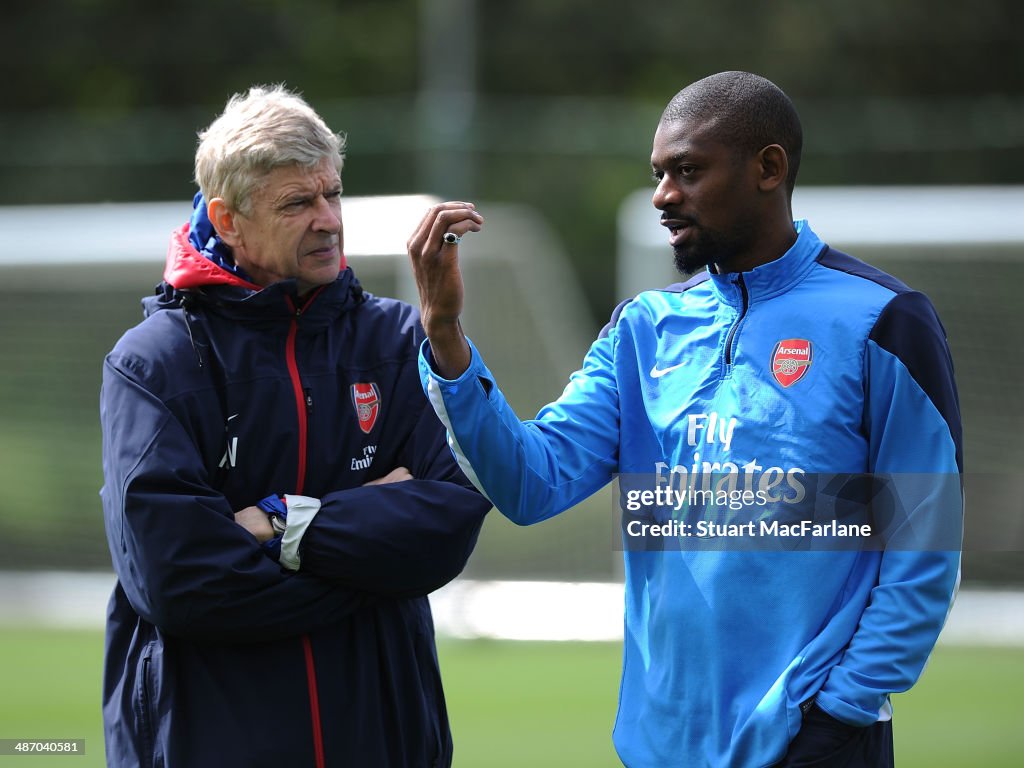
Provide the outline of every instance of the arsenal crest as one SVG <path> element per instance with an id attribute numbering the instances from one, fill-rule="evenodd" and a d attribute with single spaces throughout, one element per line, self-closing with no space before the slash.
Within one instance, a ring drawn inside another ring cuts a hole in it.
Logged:
<path id="1" fill-rule="evenodd" d="M 804 377 L 812 362 L 812 345 L 810 341 L 802 339 L 785 339 L 777 343 L 772 354 L 771 363 L 772 374 L 781 385 L 788 388 Z"/>
<path id="2" fill-rule="evenodd" d="M 361 430 L 365 433 L 370 433 L 374 426 L 380 411 L 381 400 L 379 389 L 375 382 L 369 383 L 356 383 L 351 385 L 351 396 Z"/>

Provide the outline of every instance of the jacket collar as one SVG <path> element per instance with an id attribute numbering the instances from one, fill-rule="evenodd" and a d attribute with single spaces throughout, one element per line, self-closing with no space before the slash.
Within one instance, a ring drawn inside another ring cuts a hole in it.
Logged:
<path id="1" fill-rule="evenodd" d="M 720 300 L 734 306 L 742 306 L 745 291 L 748 305 L 758 301 L 770 299 L 787 291 L 802 280 L 812 268 L 825 245 L 812 230 L 805 219 L 793 222 L 798 236 L 793 245 L 779 258 L 745 272 L 718 274 L 708 271 L 712 290 Z"/>
<path id="2" fill-rule="evenodd" d="M 238 320 L 258 323 L 271 322 L 283 317 L 300 316 L 303 327 L 312 328 L 327 324 L 340 314 L 366 301 L 365 293 L 349 267 L 345 267 L 339 272 L 338 279 L 310 294 L 304 302 L 298 298 L 296 280 L 285 280 L 262 287 L 222 267 L 198 251 L 189 238 L 190 225 L 186 223 L 172 234 L 164 274 L 164 282 L 157 288 L 157 295 L 143 301 L 146 314 L 191 303 L 215 307 L 218 313 Z"/>
<path id="3" fill-rule="evenodd" d="M 163 277 L 168 284 L 179 290 L 191 289 L 214 285 L 232 285 L 254 291 L 262 290 L 260 286 L 226 269 L 199 251 L 193 243 L 190 223 L 186 223 L 173 232 L 168 248 L 167 258 Z"/>

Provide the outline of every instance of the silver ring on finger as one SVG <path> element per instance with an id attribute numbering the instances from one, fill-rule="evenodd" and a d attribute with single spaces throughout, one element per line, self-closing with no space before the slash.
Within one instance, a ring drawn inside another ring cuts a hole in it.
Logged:
<path id="1" fill-rule="evenodd" d="M 445 244 L 452 245 L 457 245 L 462 241 L 462 237 L 452 232 L 446 232 L 443 236 L 443 240 Z"/>

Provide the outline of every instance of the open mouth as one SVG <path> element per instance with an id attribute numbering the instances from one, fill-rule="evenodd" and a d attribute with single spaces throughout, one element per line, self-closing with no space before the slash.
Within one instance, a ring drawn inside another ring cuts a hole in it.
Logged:
<path id="1" fill-rule="evenodd" d="M 669 231 L 669 241 L 670 245 L 675 246 L 687 238 L 688 234 L 692 228 L 690 223 L 682 220 L 667 220 L 662 222 L 662 225 L 666 227 Z"/>

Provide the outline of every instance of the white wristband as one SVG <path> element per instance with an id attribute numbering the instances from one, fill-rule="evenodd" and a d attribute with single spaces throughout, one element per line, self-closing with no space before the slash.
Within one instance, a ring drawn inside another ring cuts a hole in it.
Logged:
<path id="1" fill-rule="evenodd" d="M 287 527 L 282 537 L 281 543 L 280 564 L 289 570 L 298 571 L 300 567 L 300 561 L 299 548 L 305 531 L 320 509 L 321 503 L 319 499 L 297 495 L 285 495 L 288 510 L 287 521 Z"/>

